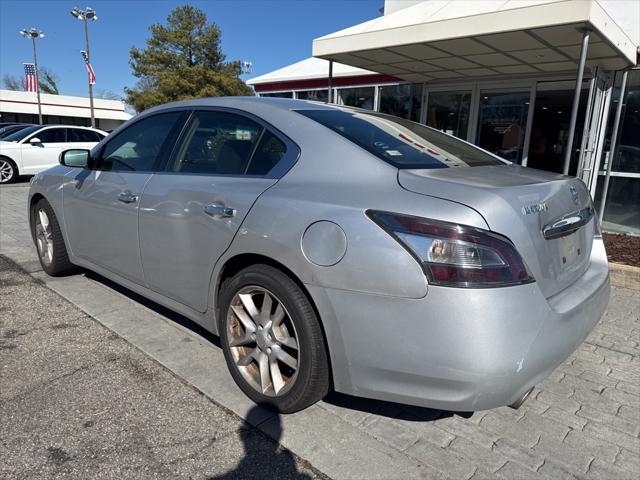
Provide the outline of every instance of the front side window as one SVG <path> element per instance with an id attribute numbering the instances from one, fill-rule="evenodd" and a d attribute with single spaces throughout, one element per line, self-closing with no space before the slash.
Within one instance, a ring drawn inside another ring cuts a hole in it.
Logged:
<path id="1" fill-rule="evenodd" d="M 461 140 L 423 125 L 400 118 L 384 114 L 333 108 L 329 109 L 297 110 L 297 112 L 319 123 L 349 140 L 374 155 L 397 168 L 439 168 L 494 165 L 505 164 L 497 158 Z"/>
<path id="2" fill-rule="evenodd" d="M 36 133 L 34 137 L 39 139 L 41 143 L 62 143 L 66 142 L 66 129 L 62 128 L 49 128 Z"/>
<path id="3" fill-rule="evenodd" d="M 257 123 L 242 116 L 226 112 L 210 111 L 202 111 L 194 113 L 186 131 L 186 134 L 170 171 L 203 174 L 245 174 L 251 157 L 263 131 L 263 127 Z"/>
<path id="4" fill-rule="evenodd" d="M 101 156 L 99 169 L 107 171 L 152 171 L 160 157 L 162 153 L 162 147 L 182 113 L 177 111 L 152 116 L 139 121 L 122 131 L 106 145 Z"/>

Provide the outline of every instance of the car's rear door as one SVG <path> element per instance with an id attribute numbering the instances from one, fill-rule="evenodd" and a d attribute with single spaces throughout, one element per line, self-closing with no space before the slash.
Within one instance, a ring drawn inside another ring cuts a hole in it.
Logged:
<path id="1" fill-rule="evenodd" d="M 94 169 L 74 170 L 68 174 L 63 191 L 64 217 L 71 249 L 74 255 L 136 283 L 145 284 L 140 259 L 138 225 L 139 199 L 144 187 L 173 145 L 184 113 L 179 110 L 145 117 L 126 128 L 104 145 L 96 155 Z"/>
<path id="2" fill-rule="evenodd" d="M 275 183 L 283 167 L 297 158 L 297 147 L 258 119 L 238 112 L 217 109 L 194 111 L 182 132 L 182 137 L 164 172 L 153 175 L 144 189 L 140 207 L 140 239 L 142 263 L 147 284 L 151 289 L 201 312 L 206 311 L 212 270 L 217 260 L 230 245 L 248 211 L 263 192 Z"/>

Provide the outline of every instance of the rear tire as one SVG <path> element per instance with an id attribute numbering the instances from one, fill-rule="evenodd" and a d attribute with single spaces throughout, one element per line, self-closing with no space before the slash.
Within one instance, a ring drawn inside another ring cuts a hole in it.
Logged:
<path id="1" fill-rule="evenodd" d="M 303 409 L 317 402 L 327 394 L 330 384 L 329 363 L 322 330 L 318 317 L 308 298 L 295 281 L 279 270 L 270 266 L 258 264 L 245 268 L 232 277 L 224 281 L 219 292 L 218 324 L 221 344 L 230 373 L 243 392 L 257 404 L 269 407 L 281 413 L 292 413 Z"/>
<path id="2" fill-rule="evenodd" d="M 36 247 L 40 263 L 44 271 L 51 276 L 63 276 L 74 272 L 75 266 L 70 262 L 60 227 L 54 212 L 48 201 L 43 198 L 36 203 L 32 208 L 31 213 L 31 222 L 32 234 Z"/>
<path id="3" fill-rule="evenodd" d="M 8 184 L 13 182 L 17 178 L 19 173 L 16 164 L 10 159 L 6 157 L 0 157 L 0 184 Z"/>

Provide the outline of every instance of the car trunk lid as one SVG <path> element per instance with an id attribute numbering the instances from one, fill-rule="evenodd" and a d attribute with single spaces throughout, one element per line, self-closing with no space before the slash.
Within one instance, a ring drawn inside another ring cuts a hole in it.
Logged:
<path id="1" fill-rule="evenodd" d="M 578 179 L 514 165 L 488 166 L 435 169 L 399 169 L 398 181 L 404 189 L 417 193 L 437 197 L 461 203 L 475 210 L 483 216 L 490 230 L 508 237 L 514 244 L 547 298 L 568 287 L 580 277 L 588 267 L 595 227 L 592 205 L 589 193 L 583 182 Z"/>

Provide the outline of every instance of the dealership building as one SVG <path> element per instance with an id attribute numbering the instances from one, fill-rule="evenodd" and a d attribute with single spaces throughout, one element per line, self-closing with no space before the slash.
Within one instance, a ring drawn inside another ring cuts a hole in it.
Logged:
<path id="1" fill-rule="evenodd" d="M 383 14 L 371 20 L 313 40 L 313 57 L 249 80 L 258 95 L 326 101 L 379 111 L 414 120 L 467 140 L 506 159 L 522 165 L 581 177 L 590 189 L 605 230 L 640 234 L 640 74 L 638 49 L 640 44 L 640 1 L 607 0 L 385 0 Z"/>
<path id="2" fill-rule="evenodd" d="M 44 124 L 57 124 L 89 126 L 91 117 L 90 104 L 89 98 L 63 95 L 41 94 L 41 107 Z M 38 113 L 37 94 L 32 92 L 5 90 L 0 90 L 0 122 L 38 123 Z M 125 111 L 124 103 L 118 100 L 94 99 L 94 112 L 97 128 L 107 131 L 115 128 L 133 116 Z"/>

